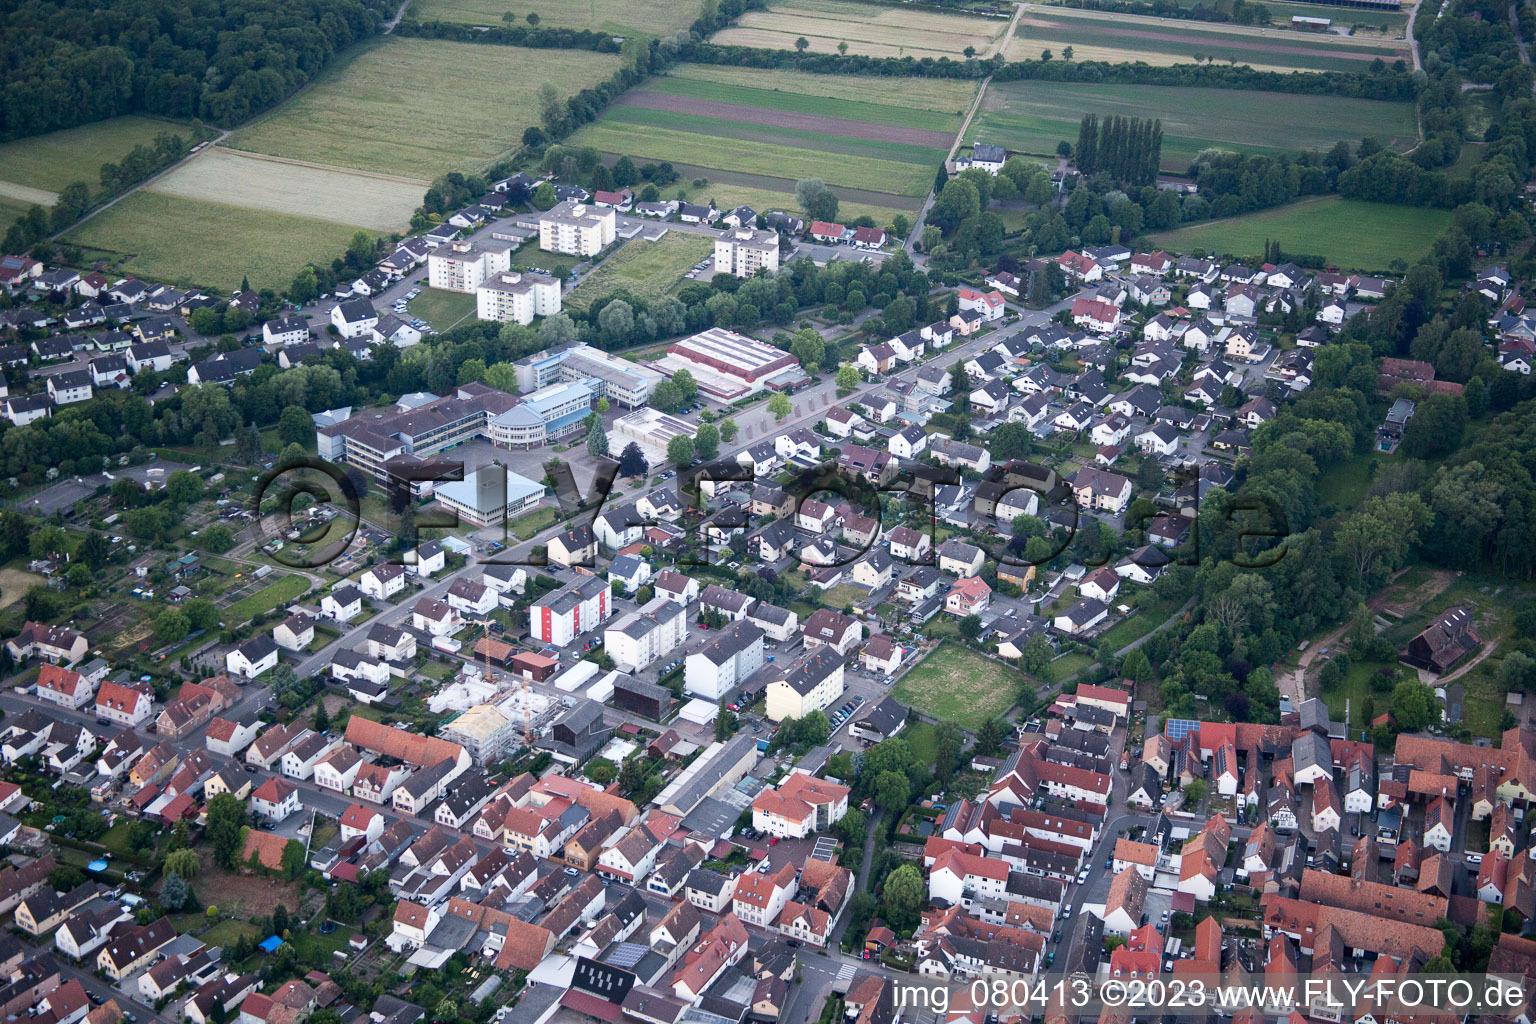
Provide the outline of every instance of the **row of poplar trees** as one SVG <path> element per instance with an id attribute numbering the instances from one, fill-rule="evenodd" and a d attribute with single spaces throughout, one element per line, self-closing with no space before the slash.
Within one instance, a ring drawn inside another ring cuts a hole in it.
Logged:
<path id="1" fill-rule="evenodd" d="M 1160 120 L 1110 116 L 1102 120 L 1094 113 L 1082 117 L 1076 152 L 1076 166 L 1086 176 L 1106 171 L 1124 185 L 1147 185 L 1155 183 L 1160 161 L 1162 128 Z"/>

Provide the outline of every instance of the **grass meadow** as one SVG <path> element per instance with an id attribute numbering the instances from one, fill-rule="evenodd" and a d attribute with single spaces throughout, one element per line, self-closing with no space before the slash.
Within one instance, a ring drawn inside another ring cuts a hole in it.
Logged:
<path id="1" fill-rule="evenodd" d="M 593 302 L 622 288 L 649 303 L 667 293 L 679 283 L 693 266 L 713 253 L 714 241 L 708 237 L 670 231 L 655 242 L 637 238 L 627 241 L 619 250 L 609 257 L 569 295 L 564 305 L 574 310 L 584 310 Z"/>
<path id="2" fill-rule="evenodd" d="M 941 720 L 953 722 L 972 732 L 985 721 L 1004 714 L 1012 705 L 1026 677 L 1021 673 L 958 644 L 945 641 L 930 652 L 922 661 L 899 680 L 893 692 L 896 699 Z"/>
<path id="3" fill-rule="evenodd" d="M 152 144 L 158 134 L 168 131 L 190 137 L 192 133 L 188 124 L 144 116 L 124 116 L 0 144 L 0 195 L 4 195 L 6 183 L 51 193 L 46 200 L 27 196 L 23 210 L 33 201 L 51 205 L 60 189 L 74 181 L 83 181 L 94 189 L 99 185 L 101 165 L 124 158 L 139 144 Z"/>
<path id="4" fill-rule="evenodd" d="M 882 57 L 963 57 L 969 47 L 977 57 L 991 57 L 1007 28 L 1007 19 L 955 14 L 933 10 L 835 0 L 782 0 L 763 11 L 749 11 L 711 38 L 714 43 L 772 49 L 793 49 L 799 37 L 807 40 L 811 52 L 836 53 L 840 44 L 846 44 L 848 54 Z"/>
<path id="5" fill-rule="evenodd" d="M 1168 170 L 1183 173 L 1201 150 L 1211 148 L 1270 155 L 1312 149 L 1325 150 L 1340 140 L 1356 141 L 1370 134 L 1388 146 L 1407 148 L 1416 138 L 1415 112 L 1412 103 L 1249 91 L 1239 93 L 1214 88 L 1031 82 L 991 84 L 968 131 L 966 141 L 1003 145 L 1011 151 L 1050 156 L 1062 139 L 1075 143 L 1081 118 L 1087 113 L 1161 119 L 1164 132 L 1161 164 Z"/>
<path id="6" fill-rule="evenodd" d="M 520 48 L 391 36 L 359 46 L 333 63 L 311 87 L 239 131 L 225 143 L 234 149 L 428 181 L 452 169 L 476 170 L 519 146 L 523 131 L 539 119 L 534 95 L 542 83 L 553 82 L 569 95 L 606 78 L 618 67 L 619 57 L 583 51 Z"/>
<path id="7" fill-rule="evenodd" d="M 1213 221 L 1151 236 L 1151 244 L 1183 252 L 1199 249 L 1241 258 L 1261 256 L 1265 240 L 1278 241 L 1285 251 L 1319 256 L 1345 270 L 1386 271 L 1394 259 L 1401 259 L 1410 265 L 1423 255 L 1451 221 L 1450 211 L 1405 207 L 1325 196 L 1242 216 Z"/>
<path id="8" fill-rule="evenodd" d="M 310 260 L 328 263 L 347 246 L 358 227 L 151 192 L 140 191 L 86 221 L 67 234 L 64 241 L 85 247 L 87 258 L 111 260 L 119 271 L 152 280 L 196 285 L 226 292 L 238 287 L 247 274 L 253 288 L 285 288 L 298 268 Z"/>

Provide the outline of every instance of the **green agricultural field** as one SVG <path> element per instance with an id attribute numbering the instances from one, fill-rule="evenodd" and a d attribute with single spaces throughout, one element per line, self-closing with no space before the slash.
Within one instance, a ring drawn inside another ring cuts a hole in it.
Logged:
<path id="1" fill-rule="evenodd" d="M 647 302 L 653 301 L 676 286 L 693 266 L 713 253 L 713 239 L 702 236 L 670 231 L 654 243 L 638 237 L 628 241 L 616 252 L 608 258 L 568 296 L 565 305 L 572 310 L 582 310 L 597 300 L 622 289 Z"/>
<path id="2" fill-rule="evenodd" d="M 516 23 L 524 24 L 529 13 L 537 14 L 540 27 L 588 29 L 622 35 L 642 34 L 650 36 L 668 35 L 689 27 L 698 14 L 698 6 L 669 0 L 589 0 L 540 4 L 535 0 L 515 4 L 509 0 L 415 0 L 410 15 L 422 21 L 439 20 L 472 24 L 498 26 L 504 24 L 503 14 L 514 13 Z"/>
<path id="3" fill-rule="evenodd" d="M 1303 201 L 1279 208 L 1193 226 L 1150 237 L 1151 244 L 1182 252 L 1198 249 L 1240 257 L 1259 257 L 1265 240 L 1277 241 L 1285 251 L 1318 256 L 1347 270 L 1385 271 L 1396 258 L 1411 264 L 1424 254 L 1451 221 L 1450 211 L 1404 207 L 1331 197 Z"/>
<path id="4" fill-rule="evenodd" d="M 701 203 L 712 199 L 718 209 L 729 210 L 740 205 L 747 205 L 759 212 L 777 210 L 803 216 L 792 190 L 794 182 L 771 179 L 755 179 L 751 176 L 742 176 L 749 179 L 778 185 L 778 188 L 765 188 L 749 183 L 735 181 L 736 176 L 714 169 L 674 164 L 675 169 L 683 176 L 683 180 L 663 189 L 665 197 L 672 198 L 681 194 L 686 201 Z M 895 215 L 902 214 L 912 221 L 920 204 L 918 200 L 887 196 L 878 204 L 858 201 L 844 196 L 839 202 L 838 217 L 845 222 L 864 215 L 872 217 L 879 226 L 890 226 Z M 706 184 L 700 187 L 691 185 L 692 177 L 706 177 Z M 869 197 L 878 197 L 877 193 L 860 193 Z M 842 194 L 851 190 L 834 189 Z"/>
<path id="5" fill-rule="evenodd" d="M 1030 82 L 990 85 L 965 140 L 1001 145 L 1013 151 L 1039 155 L 1054 154 L 1058 141 L 1076 141 L 1080 120 L 1086 114 L 1159 118 L 1164 125 L 1162 167 L 1183 173 L 1201 150 L 1211 148 L 1270 155 L 1311 149 L 1326 150 L 1339 140 L 1355 141 L 1370 134 L 1389 147 L 1406 148 L 1416 140 L 1415 112 L 1412 103 L 1249 91 L 1239 93 L 1213 88 Z"/>
<path id="6" fill-rule="evenodd" d="M 193 284 L 225 292 L 237 288 L 247 274 L 253 288 L 283 289 L 291 282 L 296 269 L 311 260 L 327 264 L 344 251 L 358 228 L 352 226 L 143 191 L 133 194 L 74 228 L 63 240 L 88 248 L 87 258 L 113 260 L 117 270 L 151 280 Z"/>
<path id="7" fill-rule="evenodd" d="M 974 85 L 964 82 L 964 90 L 952 90 L 954 109 L 929 109 L 917 106 L 921 100 L 914 95 L 892 98 L 911 99 L 911 104 L 815 94 L 773 86 L 754 78 L 755 85 L 729 84 L 670 74 L 654 78 L 641 88 L 647 92 L 760 108 L 818 115 L 873 124 L 927 129 L 951 133 L 957 131 L 974 96 Z M 793 75 L 806 78 L 826 78 L 790 72 L 770 72 L 769 75 Z M 698 66 L 684 65 L 685 72 L 698 71 Z M 807 88 L 818 83 L 806 82 Z"/>
<path id="8" fill-rule="evenodd" d="M 956 643 L 944 641 L 898 682 L 892 694 L 896 699 L 941 720 L 953 722 L 970 731 L 977 729 L 983 722 L 1006 713 L 1013 704 L 1019 689 L 1028 679 L 1022 674 Z"/>
<path id="9" fill-rule="evenodd" d="M 539 119 L 534 94 L 544 82 L 553 82 L 567 95 L 606 79 L 618 67 L 619 57 L 585 51 L 519 48 L 390 36 L 360 45 L 331 64 L 309 88 L 235 134 L 225 144 L 230 148 L 430 181 L 450 169 L 476 170 L 519 146 L 523 131 Z"/>
<path id="10" fill-rule="evenodd" d="M 228 627 L 237 628 L 257 616 L 271 611 L 297 599 L 308 589 L 309 581 L 303 576 L 294 574 L 285 576 L 273 583 L 247 596 L 223 609 L 222 618 Z"/>
<path id="11" fill-rule="evenodd" d="M 1060 53 L 1067 44 L 1074 48 L 1073 59 L 1118 62 L 1143 62 L 1154 65 L 1187 64 L 1201 60 L 1250 65 L 1258 69 L 1365 72 L 1377 58 L 1390 62 L 1410 57 L 1406 42 L 1377 33 L 1355 37 L 1294 30 L 1288 24 L 1263 28 L 1154 17 L 1126 17 L 1117 13 L 1059 8 L 1029 8 L 1022 14 L 1007 55 L 1011 61 L 1035 57 L 1045 48 Z"/>
<path id="12" fill-rule="evenodd" d="M 647 162 L 668 161 L 756 174 L 767 169 L 790 182 L 818 176 L 831 185 L 842 185 L 882 193 L 920 197 L 930 188 L 938 162 L 930 166 L 864 157 L 843 157 L 785 145 L 714 137 L 708 134 L 648 127 L 624 123 L 607 116 L 579 130 L 570 140 L 573 146 L 593 146 L 602 151 L 630 155 L 634 160 Z"/>
<path id="13" fill-rule="evenodd" d="M 847 219 L 865 212 L 886 224 L 895 210 L 914 210 L 927 191 L 975 94 L 975 83 L 813 75 L 787 71 L 684 66 L 632 90 L 609 107 L 600 119 L 574 133 L 569 144 L 592 146 L 609 155 L 626 155 L 640 163 L 669 161 L 681 176 L 678 188 L 701 176 L 711 183 L 706 193 L 721 199 L 717 185 L 721 182 L 772 196 L 762 207 L 796 208 L 777 197 L 792 194 L 796 180 L 815 177 L 834 187 L 848 204 L 838 215 Z"/>
<path id="14" fill-rule="evenodd" d="M 713 83 L 733 89 L 800 94 L 814 101 L 822 99 L 952 114 L 956 116 L 956 127 L 974 98 L 978 85 L 974 82 L 957 79 L 907 78 L 849 75 L 825 75 L 789 70 L 748 69 L 700 64 L 679 64 L 646 84 L 647 89 L 664 89 L 663 84 L 683 80 Z M 852 116 L 834 109 L 814 111 L 844 117 Z M 723 94 L 706 94 L 706 98 L 724 98 Z"/>
<path id="15" fill-rule="evenodd" d="M 892 141 L 853 138 L 783 126 L 762 126 L 734 120 L 701 116 L 678 111 L 658 110 L 629 105 L 615 105 L 605 113 L 604 120 L 610 124 L 642 129 L 646 133 L 655 130 L 702 135 L 728 146 L 737 141 L 766 143 L 847 157 L 918 165 L 926 179 L 932 180 L 932 171 L 945 157 L 945 149 Z"/>
<path id="16" fill-rule="evenodd" d="M 156 136 L 163 132 L 177 133 L 193 142 L 198 141 L 189 126 L 179 122 L 140 116 L 122 116 L 82 126 L 0 144 L 0 195 L 4 195 L 6 183 L 56 193 L 70 182 L 83 181 L 94 189 L 99 185 L 101 164 L 126 157 L 138 144 L 152 144 Z"/>

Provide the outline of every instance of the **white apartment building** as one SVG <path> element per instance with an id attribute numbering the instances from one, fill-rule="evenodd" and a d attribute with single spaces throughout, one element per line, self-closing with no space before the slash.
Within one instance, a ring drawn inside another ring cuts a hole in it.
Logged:
<path id="1" fill-rule="evenodd" d="M 613 209 L 590 206 L 574 201 L 567 201 L 558 204 L 539 217 L 540 245 L 542 250 L 584 256 L 594 255 L 613 242 L 616 235 L 616 213 Z"/>
<path id="2" fill-rule="evenodd" d="M 604 633 L 605 650 L 621 670 L 640 670 L 664 657 L 683 643 L 686 637 L 687 617 L 685 607 L 659 595 L 635 612 L 630 612 L 607 627 Z"/>
<path id="3" fill-rule="evenodd" d="M 694 696 L 716 701 L 764 665 L 764 631 L 754 623 L 743 621 L 734 623 L 720 631 L 700 649 L 688 655 L 685 664 L 685 691 Z"/>
<path id="4" fill-rule="evenodd" d="M 474 295 L 482 283 L 510 269 L 511 246 L 503 243 L 485 243 L 458 241 L 435 249 L 428 255 L 429 287 Z"/>
<path id="5" fill-rule="evenodd" d="M 745 227 L 725 232 L 715 240 L 714 259 L 716 272 L 728 273 L 741 278 L 751 277 L 760 269 L 775 270 L 779 269 L 779 242 L 777 233 L 772 231 L 761 231 Z"/>
<path id="6" fill-rule="evenodd" d="M 476 288 L 478 319 L 527 324 L 536 316 L 549 316 L 561 311 L 561 284 L 555 279 L 544 275 L 503 272 L 491 276 Z"/>

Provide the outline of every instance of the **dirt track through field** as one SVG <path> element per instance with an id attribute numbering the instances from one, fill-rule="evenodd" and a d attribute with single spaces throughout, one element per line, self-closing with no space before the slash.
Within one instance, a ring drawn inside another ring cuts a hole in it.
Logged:
<path id="1" fill-rule="evenodd" d="M 1213 40 L 1210 45 L 1214 48 L 1226 48 L 1245 51 L 1326 58 L 1351 59 L 1362 61 L 1374 61 L 1387 55 L 1377 53 L 1355 53 L 1329 48 L 1317 48 L 1276 45 L 1255 41 L 1241 41 L 1229 39 Z M 1170 32 L 1158 32 L 1106 27 L 1094 29 L 1099 35 L 1110 37 L 1182 43 L 1203 41 L 1198 37 Z M 1030 27 L 1056 29 L 1065 27 L 1061 23 L 1025 17 L 1020 23 L 1020 27 Z"/>
<path id="2" fill-rule="evenodd" d="M 947 133 L 921 129 L 881 125 L 832 117 L 746 106 L 659 93 L 631 92 L 614 102 L 623 105 L 772 127 L 786 128 L 843 137 L 929 147 L 940 149 L 950 146 L 953 137 Z"/>

